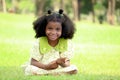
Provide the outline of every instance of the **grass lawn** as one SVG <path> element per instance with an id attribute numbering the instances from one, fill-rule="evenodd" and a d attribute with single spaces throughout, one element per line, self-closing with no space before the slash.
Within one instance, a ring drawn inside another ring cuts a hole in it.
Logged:
<path id="1" fill-rule="evenodd" d="M 73 61 L 71 63 L 75 64 L 78 68 L 79 71 L 77 75 L 73 75 L 51 76 L 25 76 L 20 66 L 29 59 L 29 52 L 33 42 L 34 42 L 34 32 L 32 28 L 32 22 L 33 22 L 35 18 L 31 15 L 22 15 L 8 14 L 4 14 L 0 13 L 0 80 L 120 80 L 120 33 L 120 29 L 119 25 L 111 26 L 105 23 L 103 24 L 93 23 L 95 24 L 86 21 L 76 22 L 76 32 L 74 36 L 73 40 L 75 47 L 75 53 L 74 58 L 70 61 Z"/>

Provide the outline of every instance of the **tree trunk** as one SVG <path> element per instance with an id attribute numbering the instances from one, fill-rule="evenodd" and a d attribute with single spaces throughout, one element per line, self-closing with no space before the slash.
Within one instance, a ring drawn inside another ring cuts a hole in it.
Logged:
<path id="1" fill-rule="evenodd" d="M 12 0 L 13 8 L 13 12 L 18 13 L 19 11 L 19 9 L 18 0 Z"/>
<path id="2" fill-rule="evenodd" d="M 1 6 L 1 12 L 2 10 L 5 14 L 7 12 L 6 8 L 6 4 L 5 0 L 0 0 L 0 6 L 1 4 L 0 8 Z"/>
<path id="3" fill-rule="evenodd" d="M 1 13 L 3 11 L 2 6 L 3 8 L 2 4 L 2 0 L 0 0 L 0 11 Z"/>
<path id="4" fill-rule="evenodd" d="M 82 19 L 81 18 L 80 16 L 81 10 L 81 0 L 78 0 L 78 20 Z"/>
<path id="5" fill-rule="evenodd" d="M 108 9 L 107 16 L 107 20 L 109 24 L 113 25 L 115 21 L 114 22 L 114 18 L 115 6 L 115 0 L 108 0 Z"/>
<path id="6" fill-rule="evenodd" d="M 92 17 L 93 15 L 92 20 L 94 23 L 95 21 L 95 13 L 94 8 L 95 0 L 91 0 L 91 5 L 92 9 L 91 7 L 92 13 Z"/>
<path id="7" fill-rule="evenodd" d="M 60 8 L 64 10 L 64 0 L 60 0 Z"/>
<path id="8" fill-rule="evenodd" d="M 37 16 L 41 16 L 43 13 L 43 9 L 45 2 L 45 0 L 35 0 L 35 4 L 36 10 L 35 15 Z"/>
<path id="9" fill-rule="evenodd" d="M 74 18 L 77 22 L 79 20 L 78 17 L 78 0 L 72 0 L 73 8 L 74 14 Z"/>

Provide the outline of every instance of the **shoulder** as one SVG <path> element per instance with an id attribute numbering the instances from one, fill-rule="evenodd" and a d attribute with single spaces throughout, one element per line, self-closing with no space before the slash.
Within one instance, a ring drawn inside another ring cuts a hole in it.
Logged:
<path id="1" fill-rule="evenodd" d="M 68 49 L 73 49 L 74 51 L 74 43 L 70 38 L 67 43 L 68 45 Z"/>
<path id="2" fill-rule="evenodd" d="M 59 44 L 64 46 L 67 45 L 65 46 L 69 46 L 73 45 L 73 41 L 70 39 L 68 39 L 60 38 Z"/>
<path id="3" fill-rule="evenodd" d="M 67 42 L 68 44 L 69 45 L 73 45 L 73 41 L 70 39 L 69 38 Z"/>
<path id="4" fill-rule="evenodd" d="M 58 45 L 55 47 L 59 47 L 59 50 L 62 52 L 69 50 L 71 47 L 72 49 L 73 44 L 71 40 L 69 39 L 67 39 L 61 38 L 59 41 Z"/>
<path id="5" fill-rule="evenodd" d="M 33 44 L 37 45 L 41 43 L 45 43 L 47 39 L 46 37 L 41 37 L 36 39 L 35 39 L 33 43 Z"/>
<path id="6" fill-rule="evenodd" d="M 32 48 L 31 46 L 31 50 L 34 50 L 39 48 L 39 39 L 35 39 L 31 42 Z"/>
<path id="7" fill-rule="evenodd" d="M 34 42 L 31 44 L 35 45 L 39 45 L 39 38 L 36 39 L 32 41 Z"/>
<path id="8" fill-rule="evenodd" d="M 41 38 L 34 39 L 32 44 L 33 44 L 34 47 L 39 47 L 44 45 L 45 43 L 46 45 L 46 38 L 44 37 L 39 37 Z"/>

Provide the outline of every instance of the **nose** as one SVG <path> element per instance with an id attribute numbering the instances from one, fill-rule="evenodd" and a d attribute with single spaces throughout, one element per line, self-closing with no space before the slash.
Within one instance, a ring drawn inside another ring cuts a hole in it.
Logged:
<path id="1" fill-rule="evenodd" d="M 51 32 L 52 34 L 56 34 L 57 31 L 56 30 L 52 30 Z"/>

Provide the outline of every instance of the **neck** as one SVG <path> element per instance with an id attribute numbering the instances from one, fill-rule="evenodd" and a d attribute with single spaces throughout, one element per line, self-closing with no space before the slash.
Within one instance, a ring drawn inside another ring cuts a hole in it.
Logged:
<path id="1" fill-rule="evenodd" d="M 48 40 L 49 45 L 53 47 L 54 47 L 58 44 L 59 40 L 55 40 L 55 41 Z"/>

